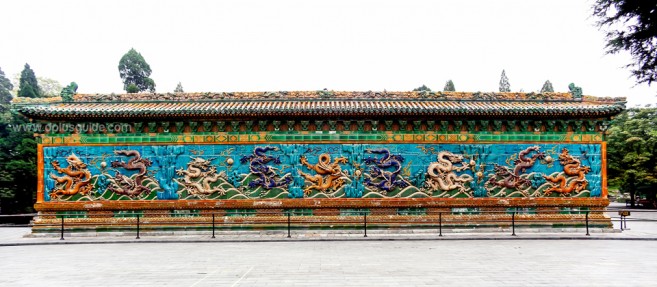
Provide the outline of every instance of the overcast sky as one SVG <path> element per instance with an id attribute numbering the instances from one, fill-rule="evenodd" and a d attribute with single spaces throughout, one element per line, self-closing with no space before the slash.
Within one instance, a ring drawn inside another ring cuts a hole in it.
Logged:
<path id="1" fill-rule="evenodd" d="M 557 0 L 545 1 L 380 1 L 116 1 L 18 1 L 2 1 L 0 8 L 0 23 L 2 39 L 0 43 L 0 67 L 9 77 L 21 71 L 25 63 L 30 63 L 37 76 L 56 79 L 62 83 L 77 82 L 81 93 L 121 93 L 123 87 L 118 71 L 118 63 L 122 55 L 133 47 L 144 56 L 152 69 L 158 92 L 171 92 L 180 81 L 187 92 L 310 90 L 410 90 L 423 84 L 440 91 L 448 79 L 452 79 L 458 91 L 494 91 L 498 89 L 501 70 L 505 69 L 513 91 L 538 91 L 546 80 L 550 79 L 556 91 L 566 91 L 570 81 L 581 87 L 586 95 L 628 97 L 630 106 L 657 102 L 657 86 L 637 86 L 624 65 L 630 61 L 628 54 L 604 55 L 604 35 L 594 25 L 595 19 L 590 17 L 592 1 Z"/>

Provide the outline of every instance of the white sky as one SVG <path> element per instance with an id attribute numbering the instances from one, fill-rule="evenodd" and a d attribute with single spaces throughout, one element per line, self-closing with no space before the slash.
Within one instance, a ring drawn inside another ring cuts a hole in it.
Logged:
<path id="1" fill-rule="evenodd" d="M 410 90 L 423 84 L 440 91 L 448 79 L 452 79 L 458 91 L 497 91 L 501 70 L 506 70 L 513 91 L 538 91 L 548 78 L 557 91 L 566 91 L 570 81 L 581 87 L 586 95 L 628 97 L 630 106 L 657 102 L 657 86 L 637 86 L 624 65 L 629 63 L 629 55 L 605 55 L 603 33 L 595 28 L 590 8 L 593 1 L 554 0 L 534 1 L 336 1 L 46 1 L 16 0 L 0 3 L 0 67 L 10 78 L 21 71 L 27 61 L 38 76 L 56 79 L 63 84 L 76 81 L 81 93 L 121 93 L 123 87 L 118 71 L 118 59 L 132 47 L 142 54 L 152 69 L 158 92 L 172 92 L 179 80 L 187 92 L 310 90 Z"/>

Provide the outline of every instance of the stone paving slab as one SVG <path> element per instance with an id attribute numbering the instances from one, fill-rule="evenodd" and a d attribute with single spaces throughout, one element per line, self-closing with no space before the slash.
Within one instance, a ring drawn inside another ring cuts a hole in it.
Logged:
<path id="1" fill-rule="evenodd" d="M 160 244 L 131 244 L 18 246 L 0 247 L 1 267 L 0 286 L 271 286 L 655 286 L 657 263 L 657 241 L 614 241 L 478 240 L 432 241 L 347 241 L 241 242 L 218 244 L 196 244 L 182 243 Z"/>

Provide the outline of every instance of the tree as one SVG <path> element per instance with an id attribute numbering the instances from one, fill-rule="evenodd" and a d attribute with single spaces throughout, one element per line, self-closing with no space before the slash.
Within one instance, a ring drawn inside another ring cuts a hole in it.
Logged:
<path id="1" fill-rule="evenodd" d="M 174 90 L 174 93 L 182 93 L 184 92 L 183 87 L 181 83 L 182 82 L 179 82 Z"/>
<path id="2" fill-rule="evenodd" d="M 58 96 L 63 87 L 62 86 L 58 81 L 50 78 L 40 77 L 38 77 L 38 85 L 41 92 L 42 97 L 51 97 Z"/>
<path id="3" fill-rule="evenodd" d="M 151 92 L 155 92 L 155 82 L 149 77 L 152 71 L 150 67 L 141 54 L 137 52 L 133 47 L 125 54 L 121 58 L 118 66 L 119 72 L 124 84 L 124 89 L 129 93 L 139 92 L 148 90 Z M 131 85 L 135 85 L 132 88 Z"/>
<path id="4" fill-rule="evenodd" d="M 32 212 L 35 195 L 34 187 L 37 183 L 36 168 L 36 142 L 31 133 L 15 129 L 28 121 L 24 117 L 9 112 L 10 102 L 12 97 L 9 91 L 15 87 L 0 68 L 0 212 L 5 213 L 17 213 Z M 21 75 L 22 91 L 29 91 L 36 79 L 27 64 L 26 68 Z"/>
<path id="5" fill-rule="evenodd" d="M 455 87 L 453 82 L 451 79 L 447 81 L 444 87 L 443 91 L 455 91 Z"/>
<path id="6" fill-rule="evenodd" d="M 510 92 L 510 84 L 508 79 L 505 73 L 505 70 L 503 70 L 501 76 L 501 78 L 499 84 L 499 91 L 502 92 Z"/>
<path id="7" fill-rule="evenodd" d="M 657 184 L 657 108 L 647 108 L 643 109 L 633 108 L 622 113 L 615 118 L 613 126 L 609 129 L 607 138 L 608 170 L 609 181 L 610 185 L 618 185 L 622 191 L 629 192 L 631 197 L 632 204 L 633 206 L 636 192 L 640 187 L 653 185 Z"/>
<path id="8" fill-rule="evenodd" d="M 40 88 L 39 90 L 38 82 L 33 70 L 30 68 L 29 64 L 26 63 L 20 77 L 19 81 L 19 85 L 18 96 L 23 97 L 35 98 L 40 97 L 41 93 Z"/>
<path id="9" fill-rule="evenodd" d="M 429 91 L 430 93 L 431 89 L 430 88 L 423 84 L 423 85 L 417 88 L 413 89 L 413 91 Z"/>
<path id="10" fill-rule="evenodd" d="M 546 80 L 546 81 L 542 87 L 540 91 L 542 93 L 550 92 L 554 92 L 553 86 L 551 82 L 548 80 Z"/>
<path id="11" fill-rule="evenodd" d="M 129 93 L 138 93 L 140 91 L 138 87 L 133 83 L 131 83 L 131 85 L 130 83 L 126 89 L 126 92 Z"/>
<path id="12" fill-rule="evenodd" d="M 8 122 L 0 122 L 0 208 L 3 213 L 18 213 L 33 212 L 33 207 L 36 194 L 34 188 L 37 184 L 36 149 L 36 142 L 31 133 L 16 129 L 19 125 L 27 123 L 27 119 L 15 113 Z"/>
<path id="13" fill-rule="evenodd" d="M 9 110 L 9 106 L 12 99 L 12 96 L 10 92 L 13 88 L 13 86 L 11 82 L 5 75 L 1 68 L 0 69 L 0 114 L 2 114 L 8 111 Z"/>
<path id="14" fill-rule="evenodd" d="M 593 6 L 593 15 L 598 18 L 597 24 L 598 28 L 606 31 L 606 53 L 613 54 L 623 51 L 629 51 L 633 59 L 633 63 L 626 65 L 627 68 L 631 68 L 632 75 L 636 78 L 637 84 L 646 83 L 650 85 L 653 81 L 657 80 L 657 8 L 654 1 L 622 0 L 596 0 Z"/>

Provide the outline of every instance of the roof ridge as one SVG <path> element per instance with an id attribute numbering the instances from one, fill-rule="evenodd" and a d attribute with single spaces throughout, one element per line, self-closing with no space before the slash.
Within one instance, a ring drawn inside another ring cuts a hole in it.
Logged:
<path id="1" fill-rule="evenodd" d="M 71 119 L 118 118 L 125 119 L 148 118 L 215 118 L 268 117 L 312 117 L 320 115 L 328 117 L 408 117 L 467 116 L 514 117 L 607 117 L 619 113 L 624 109 L 624 105 L 617 103 L 605 103 L 574 101 L 551 102 L 539 101 L 421 101 L 414 100 L 404 101 L 383 101 L 356 100 L 352 101 L 316 101 L 311 105 L 307 105 L 308 101 L 216 101 L 212 102 L 190 101 L 177 103 L 169 102 L 74 102 L 51 104 L 22 105 L 17 107 L 18 111 L 31 118 L 44 119 L 48 118 Z M 375 103 L 385 103 L 385 105 L 371 105 Z"/>

